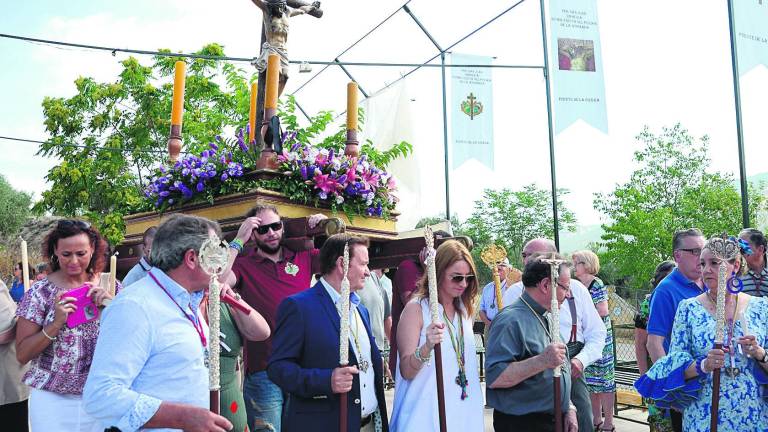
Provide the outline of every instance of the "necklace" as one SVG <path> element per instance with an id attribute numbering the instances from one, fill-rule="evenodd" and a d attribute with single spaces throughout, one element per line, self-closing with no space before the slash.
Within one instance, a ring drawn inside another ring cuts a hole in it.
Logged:
<path id="1" fill-rule="evenodd" d="M 757 295 L 760 297 L 764 296 L 763 295 L 762 290 L 762 284 L 764 279 L 763 276 L 763 270 L 761 270 L 759 278 L 755 278 L 755 273 L 754 271 L 750 271 L 750 275 L 753 282 L 757 291 Z"/>
<path id="2" fill-rule="evenodd" d="M 457 361 L 458 367 L 458 374 L 454 382 L 461 388 L 461 400 L 465 400 L 468 396 L 467 390 L 468 382 L 465 369 L 465 357 L 464 336 L 462 316 L 461 311 L 455 311 L 455 314 L 458 315 L 458 329 L 455 329 L 452 322 L 448 318 L 444 308 L 443 311 L 443 316 L 446 323 L 448 331 Z"/>
<path id="3" fill-rule="evenodd" d="M 185 317 L 194 327 L 200 338 L 204 353 L 204 362 L 207 369 L 209 366 L 209 355 L 207 346 L 207 342 L 202 325 L 195 315 L 188 314 L 176 301 L 167 290 L 159 281 L 151 271 L 147 272 L 153 280 L 163 291 L 179 309 Z"/>
<path id="4" fill-rule="evenodd" d="M 523 302 L 538 320 L 542 327 L 545 331 L 548 338 L 552 341 L 552 337 L 549 330 L 548 326 L 545 323 L 540 314 L 535 311 L 532 307 L 525 299 L 526 298 L 520 297 Z"/>
<path id="5" fill-rule="evenodd" d="M 357 310 L 353 311 L 355 322 L 355 331 L 351 331 L 356 348 L 359 355 L 359 362 L 360 369 L 363 373 L 367 372 L 370 365 L 368 361 L 366 360 L 361 348 L 358 337 L 359 333 L 359 323 L 360 319 Z"/>

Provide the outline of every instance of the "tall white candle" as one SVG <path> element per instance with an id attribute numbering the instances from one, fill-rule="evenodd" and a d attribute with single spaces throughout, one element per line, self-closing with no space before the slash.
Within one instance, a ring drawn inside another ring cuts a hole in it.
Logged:
<path id="1" fill-rule="evenodd" d="M 30 286 L 29 279 L 30 281 L 29 272 L 29 266 L 27 246 L 27 242 L 22 239 L 21 242 L 22 268 L 22 275 L 25 294 L 29 290 Z"/>

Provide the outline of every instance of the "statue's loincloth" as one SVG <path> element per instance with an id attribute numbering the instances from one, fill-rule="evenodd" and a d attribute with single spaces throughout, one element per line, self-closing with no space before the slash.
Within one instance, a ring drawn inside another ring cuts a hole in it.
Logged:
<path id="1" fill-rule="evenodd" d="M 266 71 L 268 56 L 273 53 L 279 55 L 281 67 L 280 74 L 287 78 L 289 73 L 289 69 L 288 54 L 286 48 L 273 46 L 268 42 L 264 42 L 259 57 L 255 60 L 254 65 L 260 73 Z"/>

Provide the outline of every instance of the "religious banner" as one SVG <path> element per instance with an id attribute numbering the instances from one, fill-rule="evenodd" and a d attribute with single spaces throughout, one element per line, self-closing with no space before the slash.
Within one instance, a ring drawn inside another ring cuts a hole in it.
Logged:
<path id="1" fill-rule="evenodd" d="M 451 120 L 453 168 L 456 169 L 469 159 L 475 159 L 493 170 L 494 164 L 492 80 L 490 68 L 478 67 L 451 67 L 451 101 L 449 107 L 449 113 Z M 477 56 L 452 53 L 451 58 L 452 65 L 491 65 L 492 57 Z"/>
<path id="2" fill-rule="evenodd" d="M 768 67 L 768 0 L 733 0 L 734 29 L 737 52 L 739 75 L 742 76 L 760 64 Z"/>
<path id="3" fill-rule="evenodd" d="M 555 133 L 560 133 L 579 119 L 604 132 L 608 132 L 604 81 L 597 14 L 596 0 L 549 0 L 550 28 L 550 73 L 555 129 Z"/>

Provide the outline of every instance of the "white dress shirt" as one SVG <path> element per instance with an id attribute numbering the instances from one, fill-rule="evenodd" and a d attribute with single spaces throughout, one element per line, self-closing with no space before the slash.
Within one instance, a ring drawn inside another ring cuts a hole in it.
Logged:
<path id="1" fill-rule="evenodd" d="M 577 320 L 577 331 L 576 340 L 584 343 L 585 345 L 579 354 L 575 356 L 585 368 L 602 357 L 602 351 L 604 347 L 607 330 L 595 307 L 590 294 L 586 287 L 576 279 L 570 279 L 570 290 L 575 301 Z M 560 306 L 560 329 L 562 341 L 567 342 L 570 338 L 572 323 L 571 313 L 566 300 Z M 524 288 L 522 281 L 516 283 L 507 289 L 503 296 L 503 303 L 506 307 L 518 299 L 522 294 Z"/>
<path id="2" fill-rule="evenodd" d="M 366 417 L 374 413 L 378 407 L 378 403 L 375 390 L 375 374 L 373 364 L 371 357 L 371 346 L 369 336 L 361 316 L 358 310 L 358 306 L 360 303 L 360 297 L 355 293 L 350 293 L 350 316 L 349 320 L 350 328 L 349 340 L 359 364 L 366 360 L 369 366 L 366 371 L 359 370 L 360 395 L 361 403 L 361 417 Z M 324 278 L 320 278 L 320 281 L 323 285 L 334 303 L 338 307 L 338 302 L 340 299 L 340 294 L 332 287 L 328 283 Z M 355 336 L 362 352 L 358 352 L 358 348 L 355 342 Z"/>

